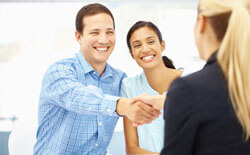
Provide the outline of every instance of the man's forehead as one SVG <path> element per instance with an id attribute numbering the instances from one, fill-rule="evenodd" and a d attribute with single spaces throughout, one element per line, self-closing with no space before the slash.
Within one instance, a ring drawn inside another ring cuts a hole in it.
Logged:
<path id="1" fill-rule="evenodd" d="M 107 20 L 113 23 L 113 19 L 112 18 L 109 14 L 105 13 L 96 13 L 98 14 L 88 15 L 83 17 L 82 22 L 85 24 L 89 22 L 87 21 L 92 21 L 99 22 L 97 21 Z"/>
<path id="2" fill-rule="evenodd" d="M 105 13 L 98 13 L 100 14 L 91 15 L 84 17 L 82 23 L 83 21 L 84 28 L 91 29 L 101 30 L 100 29 L 114 30 L 114 24 L 112 19 L 111 16 Z"/>
<path id="3" fill-rule="evenodd" d="M 113 32 L 114 28 L 110 27 L 104 28 L 105 27 L 100 28 L 96 27 L 97 28 L 93 27 L 89 27 L 88 29 L 92 31 L 96 31 L 105 30 L 109 31 L 112 30 Z"/>

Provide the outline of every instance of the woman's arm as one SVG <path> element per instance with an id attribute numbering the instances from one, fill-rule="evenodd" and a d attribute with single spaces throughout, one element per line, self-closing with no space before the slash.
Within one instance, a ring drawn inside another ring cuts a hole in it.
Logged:
<path id="1" fill-rule="evenodd" d="M 139 147 L 139 143 L 138 139 L 137 128 L 133 126 L 133 124 L 126 116 L 124 119 L 123 117 L 124 123 L 124 130 L 126 146 L 126 152 L 128 155 L 131 154 L 160 154 L 156 152 L 151 152 L 146 150 Z"/>

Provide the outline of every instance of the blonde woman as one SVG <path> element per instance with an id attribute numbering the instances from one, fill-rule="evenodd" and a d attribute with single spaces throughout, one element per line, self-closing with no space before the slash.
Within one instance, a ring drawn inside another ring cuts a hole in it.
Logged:
<path id="1" fill-rule="evenodd" d="M 164 111 L 165 127 L 165 136 L 164 147 L 161 154 L 168 155 L 250 155 L 250 60 L 250 18 L 249 14 L 250 0 L 200 0 L 198 11 L 198 15 L 194 29 L 195 41 L 201 58 L 208 62 L 202 70 L 188 76 L 175 80 L 169 89 L 165 103 Z"/>

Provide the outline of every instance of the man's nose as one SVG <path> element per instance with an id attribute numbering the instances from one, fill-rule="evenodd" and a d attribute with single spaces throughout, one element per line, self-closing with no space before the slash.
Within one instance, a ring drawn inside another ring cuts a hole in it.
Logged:
<path id="1" fill-rule="evenodd" d="M 108 43 L 108 38 L 106 34 L 100 34 L 99 39 L 98 38 L 99 43 L 105 44 Z"/>

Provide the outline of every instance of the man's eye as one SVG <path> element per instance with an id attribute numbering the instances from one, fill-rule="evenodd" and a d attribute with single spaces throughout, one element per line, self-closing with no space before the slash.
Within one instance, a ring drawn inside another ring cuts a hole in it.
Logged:
<path id="1" fill-rule="evenodd" d="M 156 41 L 152 40 L 147 43 L 152 44 Z"/>
<path id="2" fill-rule="evenodd" d="M 91 32 L 90 34 L 91 34 L 95 35 L 99 33 L 97 32 Z"/>
<path id="3" fill-rule="evenodd" d="M 114 34 L 114 32 L 112 31 L 108 31 L 107 34 Z"/>

